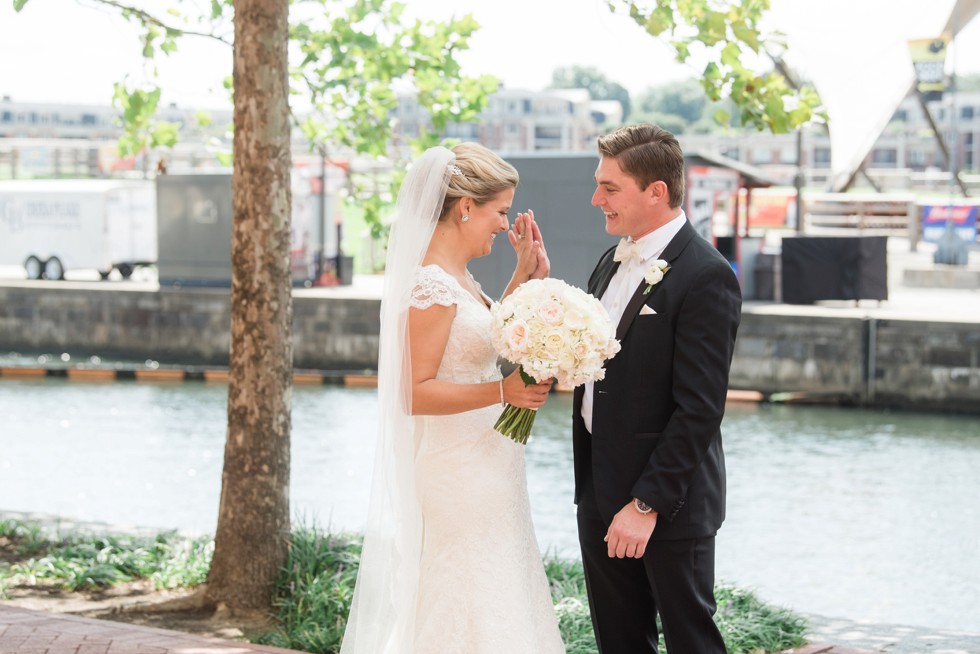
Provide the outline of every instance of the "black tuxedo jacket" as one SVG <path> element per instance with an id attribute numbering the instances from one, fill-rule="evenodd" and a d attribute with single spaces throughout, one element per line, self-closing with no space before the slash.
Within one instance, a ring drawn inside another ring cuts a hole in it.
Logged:
<path id="1" fill-rule="evenodd" d="M 741 293 L 731 265 L 686 223 L 660 256 L 671 265 L 664 278 L 645 295 L 646 282 L 640 284 L 628 304 L 616 331 L 622 350 L 606 364 L 606 377 L 594 385 L 592 435 L 588 433 L 580 414 L 584 388 L 576 389 L 573 407 L 573 435 L 576 487 L 575 500 L 578 504 L 586 474 L 592 476 L 599 512 L 607 522 L 635 496 L 649 504 L 660 514 L 652 540 L 697 538 L 714 534 L 725 518 L 725 464 L 720 427 L 725 407 L 729 372 L 741 310 Z M 600 298 L 619 264 L 613 261 L 614 247 L 604 253 L 589 281 L 588 291 Z M 643 304 L 657 312 L 652 315 L 639 315 Z"/>

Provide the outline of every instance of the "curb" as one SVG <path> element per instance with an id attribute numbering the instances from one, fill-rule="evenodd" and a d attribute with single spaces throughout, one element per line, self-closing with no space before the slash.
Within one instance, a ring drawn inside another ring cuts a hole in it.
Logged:
<path id="1" fill-rule="evenodd" d="M 24 366 L 0 366 L 0 378 L 27 379 L 46 377 L 65 377 L 69 380 L 97 383 L 125 380 L 133 380 L 143 383 L 177 383 L 187 381 L 202 381 L 213 384 L 229 382 L 229 369 L 171 368 L 143 369 L 111 368 L 47 368 Z M 352 388 L 376 388 L 378 382 L 376 373 L 368 371 L 359 372 L 316 370 L 295 370 L 293 374 L 293 384 L 298 386 L 329 385 L 341 385 Z M 758 404 L 769 402 L 770 398 L 760 391 L 730 389 L 727 396 L 727 402 Z M 552 387 L 554 392 L 569 393 L 575 389 L 556 384 Z"/>
<path id="2" fill-rule="evenodd" d="M 70 381 L 93 383 L 120 381 L 135 381 L 141 383 L 178 383 L 186 381 L 203 381 L 209 383 L 228 383 L 230 372 L 226 369 L 172 368 L 143 369 L 127 368 L 47 368 L 24 366 L 0 366 L 0 378 L 17 379 L 66 378 Z M 377 387 L 377 376 L 363 372 L 337 371 L 296 370 L 293 374 L 293 384 L 298 385 L 342 385 L 352 387 Z"/>

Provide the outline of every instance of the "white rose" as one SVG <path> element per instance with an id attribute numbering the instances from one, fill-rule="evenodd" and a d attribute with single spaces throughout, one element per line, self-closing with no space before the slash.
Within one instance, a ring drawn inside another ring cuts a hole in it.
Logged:
<path id="1" fill-rule="evenodd" d="M 529 334 L 527 323 L 520 319 L 514 319 L 505 329 L 505 336 L 506 342 L 512 352 L 519 353 L 523 353 L 527 346 Z"/>
<path id="2" fill-rule="evenodd" d="M 568 328 L 574 330 L 578 330 L 586 328 L 589 323 L 589 315 L 579 307 L 573 307 L 565 312 L 563 324 Z"/>
<path id="3" fill-rule="evenodd" d="M 550 355 L 552 359 L 556 358 L 562 350 L 565 341 L 561 333 L 556 331 L 552 331 L 546 335 L 543 345 L 546 352 Z"/>
<path id="4" fill-rule="evenodd" d="M 564 315 L 564 310 L 560 302 L 554 299 L 548 299 L 538 308 L 538 314 L 543 322 L 549 325 L 556 325 L 561 323 Z"/>
<path id="5" fill-rule="evenodd" d="M 577 364 L 577 357 L 571 350 L 565 349 L 560 353 L 558 362 L 560 367 L 563 371 L 571 372 L 576 370 Z"/>

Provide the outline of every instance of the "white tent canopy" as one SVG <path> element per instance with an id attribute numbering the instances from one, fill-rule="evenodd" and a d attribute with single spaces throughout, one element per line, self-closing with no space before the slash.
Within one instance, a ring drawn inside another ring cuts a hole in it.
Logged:
<path id="1" fill-rule="evenodd" d="M 773 0 L 767 27 L 785 33 L 789 50 L 785 56 L 786 64 L 817 88 L 828 114 L 831 145 L 832 187 L 838 191 L 851 179 L 884 129 L 897 107 L 914 84 L 914 73 L 908 47 L 908 40 L 935 38 L 947 33 L 952 38 L 980 11 L 980 0 Z M 955 57 L 955 39 L 950 54 Z M 951 64 L 948 56 L 947 72 Z"/>

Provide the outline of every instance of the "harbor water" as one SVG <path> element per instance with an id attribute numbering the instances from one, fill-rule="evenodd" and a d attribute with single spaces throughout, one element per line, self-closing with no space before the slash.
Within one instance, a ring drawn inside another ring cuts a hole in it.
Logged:
<path id="1" fill-rule="evenodd" d="M 723 427 L 728 468 L 728 518 L 717 538 L 717 577 L 755 591 L 766 601 L 808 614 L 980 632 L 980 439 L 977 417 L 878 412 L 839 408 L 731 404 Z M 92 384 L 51 377 L 36 380 L 0 379 L 0 511 L 34 511 L 92 521 L 213 533 L 216 521 L 226 423 L 226 386 L 199 382 L 168 385 L 127 382 Z M 294 519 L 334 530 L 359 530 L 365 521 L 376 427 L 376 391 L 330 386 L 297 386 L 293 398 L 291 497 Z M 526 451 L 533 513 L 541 549 L 577 559 L 569 422 L 572 397 L 555 393 L 540 413 Z"/>

